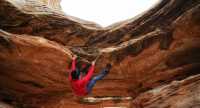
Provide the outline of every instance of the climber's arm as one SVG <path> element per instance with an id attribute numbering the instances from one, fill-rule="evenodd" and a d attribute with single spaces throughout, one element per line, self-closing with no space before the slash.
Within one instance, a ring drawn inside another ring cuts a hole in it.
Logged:
<path id="1" fill-rule="evenodd" d="M 69 75 L 69 79 L 71 82 L 72 79 L 71 74 L 76 68 L 76 58 L 78 57 L 74 56 L 72 59 L 72 63 L 71 68 Z"/>
<path id="2" fill-rule="evenodd" d="M 77 57 L 75 55 L 72 59 L 72 65 L 71 69 L 73 72 L 76 68 L 76 59 Z"/>

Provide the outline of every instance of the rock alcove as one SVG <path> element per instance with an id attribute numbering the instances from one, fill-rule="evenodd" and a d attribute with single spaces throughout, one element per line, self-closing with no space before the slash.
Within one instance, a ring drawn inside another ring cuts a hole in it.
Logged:
<path id="1" fill-rule="evenodd" d="M 119 107 L 142 108 L 150 108 L 154 107 L 163 108 L 169 107 L 178 108 L 182 108 L 199 107 L 199 102 L 200 78 L 199 74 L 200 66 L 200 30 L 200 0 L 163 0 L 154 7 L 136 19 L 131 19 L 123 21 L 105 28 L 100 27 L 94 23 L 86 21 L 70 16 L 65 15 L 60 9 L 60 0 L 0 0 L 0 81 L 0 100 L 15 107 L 28 108 L 72 108 L 84 108 Z M 112 63 L 113 66 L 108 76 L 103 80 L 98 82 L 90 96 L 95 97 L 104 97 L 103 101 L 92 104 L 88 104 L 82 103 L 73 98 L 74 96 L 71 90 L 67 77 L 68 66 L 71 60 L 71 53 L 75 53 L 88 61 L 92 60 L 100 53 L 102 53 L 97 62 L 95 70 L 96 75 L 107 62 Z M 111 97 L 115 98 L 112 100 L 107 100 Z"/>

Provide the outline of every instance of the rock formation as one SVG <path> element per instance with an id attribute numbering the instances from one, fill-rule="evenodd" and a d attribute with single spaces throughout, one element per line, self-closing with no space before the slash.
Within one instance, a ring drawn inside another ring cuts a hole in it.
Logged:
<path id="1" fill-rule="evenodd" d="M 40 0 L 41 2 L 45 4 L 49 7 L 53 8 L 54 9 L 61 10 L 61 8 L 60 4 L 61 0 Z"/>
<path id="2" fill-rule="evenodd" d="M 120 22 L 109 27 L 104 28 L 92 22 L 86 21 L 70 16 L 66 15 L 60 10 L 40 1 L 32 0 L 0 0 L 0 65 L 0 100 L 17 107 L 28 108 L 71 108 L 72 106 L 75 108 L 90 107 L 94 108 L 112 106 L 123 106 L 137 108 L 181 108 L 200 107 L 199 91 L 200 71 L 200 0 L 164 0 L 152 9 L 136 18 Z M 67 79 L 72 53 L 79 55 L 81 58 L 81 62 L 89 62 L 100 55 L 95 68 L 95 75 L 108 63 L 111 63 L 113 66 L 108 76 L 103 80 L 98 82 L 90 96 L 97 97 L 119 96 L 126 97 L 132 97 L 132 100 L 106 101 L 92 104 L 92 105 L 79 102 L 74 98 Z"/>

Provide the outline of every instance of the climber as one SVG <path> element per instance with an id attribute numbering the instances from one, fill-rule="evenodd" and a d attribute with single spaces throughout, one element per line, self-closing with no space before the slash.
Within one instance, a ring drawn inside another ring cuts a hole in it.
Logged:
<path id="1" fill-rule="evenodd" d="M 72 64 L 70 74 L 69 72 L 69 77 L 68 77 L 71 84 L 72 88 L 74 92 L 77 96 L 84 96 L 90 93 L 91 93 L 92 89 L 98 80 L 100 80 L 106 76 L 109 72 L 111 68 L 111 64 L 107 64 L 105 68 L 102 70 L 100 74 L 94 77 L 92 77 L 94 71 L 95 65 L 96 60 L 92 62 L 85 76 L 81 75 L 81 74 L 85 72 L 81 72 L 80 69 L 77 68 L 76 63 L 77 56 L 73 56 Z"/>

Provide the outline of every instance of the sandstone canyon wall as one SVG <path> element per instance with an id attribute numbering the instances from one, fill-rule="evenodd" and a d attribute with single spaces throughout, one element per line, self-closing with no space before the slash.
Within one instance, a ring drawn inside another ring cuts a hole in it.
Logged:
<path id="1" fill-rule="evenodd" d="M 50 5 L 34 0 L 0 0 L 0 93 L 0 101 L 13 105 L 13 107 L 32 108 L 73 108 L 99 108 L 109 106 L 124 106 L 132 108 L 200 108 L 200 75 L 200 0 L 163 0 L 156 6 L 138 18 L 127 20 L 106 28 L 103 28 L 92 22 L 86 21 L 70 16 L 65 15 L 56 5 L 56 9 Z M 93 104 L 87 104 L 79 102 L 75 99 L 67 79 L 71 57 L 73 53 L 81 57 L 81 62 L 88 62 L 94 60 L 100 53 L 101 55 L 97 62 L 95 70 L 95 75 L 108 63 L 112 64 L 112 69 L 108 76 L 103 80 L 98 82 L 90 96 L 97 97 L 107 97 L 112 96 L 133 97 L 127 102 L 123 100 L 113 101 L 106 101 Z M 55 3 L 59 4 L 59 0 Z"/>

